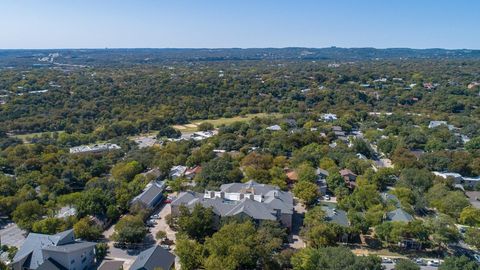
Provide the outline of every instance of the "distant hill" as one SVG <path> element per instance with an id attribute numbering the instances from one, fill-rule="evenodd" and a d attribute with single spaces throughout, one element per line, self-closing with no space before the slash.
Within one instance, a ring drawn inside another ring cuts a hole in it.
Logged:
<path id="1" fill-rule="evenodd" d="M 480 59 L 480 50 L 473 50 L 461 49 L 457 50 L 435 49 L 420 49 L 398 48 L 381 49 L 369 48 L 340 48 L 336 47 L 322 48 L 259 48 L 241 49 L 237 48 L 219 49 L 62 49 L 40 50 L 0 50 L 0 67 L 30 66 L 49 66 L 62 64 L 75 65 L 97 66 L 153 64 L 171 61 L 229 61 L 252 60 L 318 60 L 341 61 L 354 61 L 384 59 Z"/>

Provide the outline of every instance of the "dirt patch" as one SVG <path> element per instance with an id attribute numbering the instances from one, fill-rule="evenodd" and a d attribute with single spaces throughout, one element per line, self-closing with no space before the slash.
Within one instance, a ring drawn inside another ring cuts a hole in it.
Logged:
<path id="1" fill-rule="evenodd" d="M 181 125 L 175 125 L 172 127 L 179 130 L 183 130 L 187 128 L 186 127 Z"/>

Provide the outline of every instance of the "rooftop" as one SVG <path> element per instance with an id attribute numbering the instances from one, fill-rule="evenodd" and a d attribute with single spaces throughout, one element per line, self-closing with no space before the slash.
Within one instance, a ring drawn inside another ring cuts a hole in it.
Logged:
<path id="1" fill-rule="evenodd" d="M 134 262 L 130 268 L 130 270 L 149 270 L 162 269 L 169 270 L 173 265 L 175 261 L 175 257 L 172 253 L 157 245 L 144 251 L 139 254 Z"/>

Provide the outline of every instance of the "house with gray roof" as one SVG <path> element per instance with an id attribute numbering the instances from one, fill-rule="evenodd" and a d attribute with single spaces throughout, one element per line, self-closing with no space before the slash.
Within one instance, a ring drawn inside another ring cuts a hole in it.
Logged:
<path id="1" fill-rule="evenodd" d="M 73 230 L 69 230 L 52 235 L 30 233 L 26 239 L 25 243 L 20 248 L 13 259 L 10 265 L 13 270 L 71 270 L 88 269 L 93 266 L 95 257 L 94 250 L 96 243 L 75 240 Z"/>
<path id="2" fill-rule="evenodd" d="M 383 200 L 386 204 L 391 204 L 398 208 L 401 208 L 401 203 L 399 199 L 394 195 L 390 193 L 386 192 L 382 192 L 381 195 L 381 196 Z"/>
<path id="3" fill-rule="evenodd" d="M 133 199 L 132 198 L 131 204 L 140 203 L 146 206 L 147 208 L 152 209 L 156 207 L 159 204 L 163 197 L 163 191 L 164 193 L 166 187 L 166 183 L 163 181 L 153 181 L 148 184 L 147 185 L 143 191 L 143 192 L 138 195 Z"/>
<path id="4" fill-rule="evenodd" d="M 276 220 L 286 227 L 290 228 L 292 224 L 293 208 L 293 198 L 292 193 L 280 190 L 277 186 L 256 183 L 255 181 L 249 181 L 245 183 L 235 183 L 225 184 L 220 187 L 220 191 L 205 191 L 203 194 L 190 191 L 180 193 L 176 199 L 171 204 L 173 216 L 178 215 L 180 206 L 185 206 L 192 210 L 198 203 L 205 207 L 211 207 L 213 211 L 217 216 L 222 217 L 247 216 L 255 220 Z"/>
<path id="5" fill-rule="evenodd" d="M 340 209 L 338 209 L 336 204 L 332 203 L 324 203 L 321 205 L 321 209 L 325 212 L 325 220 L 328 222 L 334 223 L 341 226 L 346 227 L 350 225 L 346 212 Z"/>
<path id="6" fill-rule="evenodd" d="M 414 220 L 413 216 L 408 213 L 404 210 L 400 208 L 398 208 L 394 210 L 386 213 L 386 219 L 387 221 L 400 222 L 410 222 Z"/>
<path id="7" fill-rule="evenodd" d="M 132 265 L 129 269 L 132 270 L 157 270 L 155 269 L 169 270 L 174 268 L 175 256 L 171 253 L 163 248 L 157 245 L 144 251 L 139 254 L 136 259 Z"/>

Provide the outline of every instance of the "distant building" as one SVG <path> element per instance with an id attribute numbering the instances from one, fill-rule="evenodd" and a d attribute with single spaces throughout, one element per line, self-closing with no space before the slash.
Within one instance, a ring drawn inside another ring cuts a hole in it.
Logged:
<path id="1" fill-rule="evenodd" d="M 131 204 L 140 203 L 150 209 L 154 209 L 161 201 L 163 197 L 163 192 L 165 191 L 166 185 L 164 181 L 152 181 L 146 186 L 142 193 L 137 196 L 133 199 L 132 198 Z"/>
<path id="2" fill-rule="evenodd" d="M 322 117 L 323 121 L 328 122 L 334 121 L 337 120 L 337 115 L 335 114 L 329 113 L 325 113 L 327 114 L 323 114 Z"/>
<path id="3" fill-rule="evenodd" d="M 29 234 L 25 242 L 20 248 L 13 259 L 10 265 L 13 270 L 32 270 L 36 269 L 41 270 L 69 270 L 92 269 L 95 257 L 94 250 L 96 243 L 80 241 L 76 241 L 74 235 L 73 230 L 68 230 L 54 235 L 49 235 L 33 233 Z"/>
<path id="4" fill-rule="evenodd" d="M 108 143 L 106 144 L 84 145 L 82 146 L 73 147 L 69 149 L 70 153 L 80 153 L 95 152 L 93 153 L 121 149 L 121 147 L 115 144 L 112 144 Z"/>
<path id="5" fill-rule="evenodd" d="M 173 167 L 172 167 L 169 174 L 170 178 L 175 179 L 181 177 L 183 177 L 186 171 L 187 171 L 187 167 L 182 165 L 178 165 Z"/>
<path id="6" fill-rule="evenodd" d="M 286 227 L 291 228 L 292 224 L 293 208 L 293 198 L 290 192 L 281 191 L 278 187 L 272 185 L 260 184 L 253 181 L 249 181 L 245 183 L 237 183 L 225 184 L 220 187 L 220 191 L 205 191 L 204 194 L 189 191 L 180 193 L 176 199 L 171 203 L 172 211 L 172 215 L 175 216 L 179 214 L 179 208 L 183 205 L 191 209 L 196 205 L 200 204 L 205 207 L 212 207 L 215 214 L 220 217 L 246 216 L 256 220 L 277 220 Z"/>
<path id="7" fill-rule="evenodd" d="M 452 125 L 448 125 L 447 121 L 430 121 L 428 127 L 429 128 L 434 128 L 444 125 L 445 127 L 446 125 L 449 130 L 453 130 L 456 128 Z"/>
<path id="8" fill-rule="evenodd" d="M 267 130 L 274 131 L 279 131 L 283 129 L 278 125 L 272 125 L 274 126 L 270 126 L 266 128 Z"/>
<path id="9" fill-rule="evenodd" d="M 129 270 L 155 270 L 159 269 L 166 270 L 174 269 L 175 260 L 175 256 L 171 253 L 165 249 L 157 245 L 144 251 L 139 254 L 136 259 L 133 263 Z"/>
<path id="10" fill-rule="evenodd" d="M 202 169 L 202 167 L 200 166 L 196 166 L 191 168 L 190 168 L 185 171 L 184 176 L 188 179 L 193 179 L 197 174 L 201 173 Z"/>
<path id="11" fill-rule="evenodd" d="M 340 169 L 340 174 L 345 181 L 347 185 L 351 188 L 355 187 L 356 186 L 355 182 L 357 177 L 358 176 L 351 171 L 352 170 L 346 169 L 342 169 L 341 171 Z"/>
<path id="12" fill-rule="evenodd" d="M 473 188 L 479 183 L 480 183 L 480 176 L 474 177 L 466 177 L 461 175 L 461 174 L 450 172 L 439 172 L 433 171 L 432 173 L 438 176 L 446 179 L 450 177 L 454 180 L 454 184 L 460 184 L 460 185 L 468 187 Z"/>
<path id="13" fill-rule="evenodd" d="M 198 141 L 202 140 L 207 139 L 214 136 L 218 132 L 211 130 L 213 131 L 202 131 L 194 132 L 190 137 L 190 139 L 192 139 L 196 141 Z"/>
<path id="14" fill-rule="evenodd" d="M 77 212 L 76 208 L 69 206 L 64 206 L 59 210 L 55 216 L 55 217 L 60 218 L 66 218 L 71 216 L 75 216 L 77 213 Z"/>

